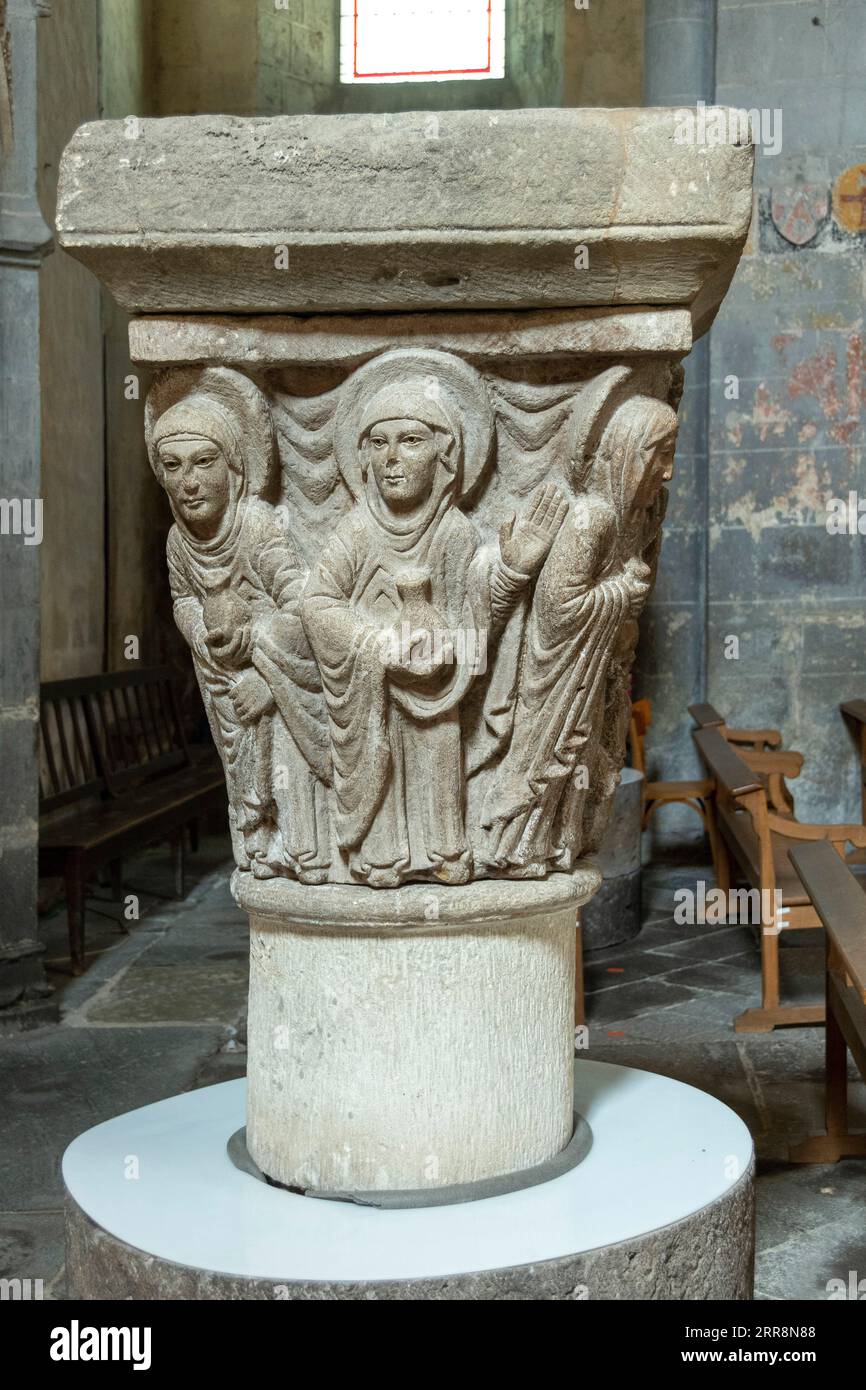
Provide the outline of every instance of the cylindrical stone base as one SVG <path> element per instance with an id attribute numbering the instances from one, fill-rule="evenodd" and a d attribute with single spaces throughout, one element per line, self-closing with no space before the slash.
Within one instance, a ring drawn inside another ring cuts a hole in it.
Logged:
<path id="1" fill-rule="evenodd" d="M 545 1162 L 566 1147 L 573 1128 L 572 1067 L 576 908 L 596 889 L 598 875 L 590 869 L 537 882 L 479 882 L 459 888 L 413 884 L 394 891 L 335 885 L 310 888 L 285 880 L 234 879 L 238 901 L 250 914 L 251 944 L 246 1141 L 250 1155 L 264 1174 L 289 1188 L 327 1192 L 422 1189 L 477 1182 Z"/>

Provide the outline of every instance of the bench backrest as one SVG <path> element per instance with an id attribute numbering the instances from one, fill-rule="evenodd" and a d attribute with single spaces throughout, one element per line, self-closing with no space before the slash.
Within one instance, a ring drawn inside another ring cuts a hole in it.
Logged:
<path id="1" fill-rule="evenodd" d="M 726 738 L 720 727 L 712 726 L 693 729 L 692 736 L 710 776 L 714 779 L 717 791 L 721 791 L 729 799 L 736 799 L 765 789 L 759 775 L 753 772 Z"/>
<path id="2" fill-rule="evenodd" d="M 189 764 L 190 755 L 179 713 L 171 668 L 148 668 L 46 683 L 41 686 L 41 724 L 40 773 L 41 811 L 48 812 L 93 795 L 116 795 L 155 774 Z"/>
<path id="3" fill-rule="evenodd" d="M 699 728 L 720 727 L 725 726 L 725 718 L 710 704 L 704 702 L 688 706 L 688 711 Z"/>
<path id="4" fill-rule="evenodd" d="M 767 792 L 762 776 L 753 770 L 728 741 L 721 727 L 706 727 L 692 731 L 692 736 L 714 785 L 717 808 L 723 820 L 726 813 L 744 817 L 750 828 L 752 838 L 746 837 L 743 846 L 748 864 L 748 876 L 754 885 L 775 890 L 775 873 L 771 837 L 768 822 Z"/>
<path id="5" fill-rule="evenodd" d="M 866 896 L 850 869 L 830 843 L 821 841 L 800 846 L 790 852 L 790 859 L 827 931 L 828 938 L 848 976 L 862 998 L 866 1002 Z"/>
<path id="6" fill-rule="evenodd" d="M 79 800 L 107 793 L 107 787 L 95 750 L 83 699 L 74 688 L 80 683 L 74 681 L 58 681 L 42 685 L 40 693 L 40 812 L 47 813 Z"/>

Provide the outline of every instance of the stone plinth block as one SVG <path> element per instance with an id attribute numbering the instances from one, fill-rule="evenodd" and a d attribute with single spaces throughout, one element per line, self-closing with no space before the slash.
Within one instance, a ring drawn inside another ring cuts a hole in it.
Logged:
<path id="1" fill-rule="evenodd" d="M 590 869 L 536 883 L 478 882 L 457 890 L 418 884 L 387 893 L 335 885 L 307 887 L 284 880 L 258 881 L 236 874 L 237 901 L 250 913 L 251 953 L 247 1146 L 261 1172 L 289 1187 L 333 1192 L 436 1187 L 475 1182 L 541 1164 L 564 1148 L 572 1136 L 572 1035 L 576 909 L 598 887 L 598 874 Z"/>
<path id="2" fill-rule="evenodd" d="M 752 1294 L 754 1236 L 752 1139 L 732 1110 L 705 1093 L 662 1076 L 582 1059 L 575 1064 L 574 1109 L 587 1116 L 593 1132 L 593 1146 L 582 1163 L 550 1182 L 478 1201 L 386 1211 L 350 1202 L 313 1199 L 276 1188 L 232 1165 L 225 1143 L 244 1121 L 245 1083 L 235 1081 L 177 1096 L 99 1125 L 74 1141 L 63 1158 L 67 1197 L 67 1271 L 70 1298 L 238 1300 L 560 1300 L 565 1301 L 749 1299 Z M 122 1157 L 131 1153 L 139 1158 L 139 1180 L 128 1181 Z"/>
<path id="3" fill-rule="evenodd" d="M 738 142 L 737 121 L 705 119 L 713 141 L 691 141 L 676 110 L 544 109 L 261 118 L 210 116 L 92 123 L 79 129 L 64 154 L 56 220 L 62 246 L 97 271 L 124 308 L 139 312 L 256 312 L 484 308 L 673 303 L 691 306 L 697 329 L 703 331 L 725 293 L 743 245 L 751 214 L 752 147 Z"/>
<path id="4" fill-rule="evenodd" d="M 605 834 L 594 860 L 604 877 L 601 888 L 581 914 L 584 950 L 598 950 L 632 939 L 639 934 L 641 926 L 641 823 L 644 774 L 632 768 L 623 768 L 619 785 L 614 794 L 611 814 Z"/>

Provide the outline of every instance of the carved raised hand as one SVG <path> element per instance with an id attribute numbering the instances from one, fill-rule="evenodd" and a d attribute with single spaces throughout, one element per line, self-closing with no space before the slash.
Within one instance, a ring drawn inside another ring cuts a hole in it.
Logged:
<path id="1" fill-rule="evenodd" d="M 568 503 L 556 485 L 551 483 L 540 485 L 533 494 L 525 514 L 520 517 L 513 516 L 501 526 L 499 534 L 500 550 L 505 564 L 518 573 L 533 577 L 541 567 L 547 556 L 569 509 Z"/>

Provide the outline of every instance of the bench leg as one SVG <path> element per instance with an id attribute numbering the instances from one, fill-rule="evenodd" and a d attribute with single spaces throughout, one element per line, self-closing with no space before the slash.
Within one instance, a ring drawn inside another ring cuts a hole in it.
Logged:
<path id="1" fill-rule="evenodd" d="M 778 934 L 766 930 L 762 927 L 761 945 L 762 967 L 762 1009 L 771 1010 L 778 1008 L 780 1002 L 779 985 L 779 941 Z"/>
<path id="2" fill-rule="evenodd" d="M 847 1064 L 847 1045 L 831 1006 L 828 989 L 825 1032 L 825 1121 L 828 1136 L 841 1136 L 847 1134 L 848 1127 Z M 828 947 L 828 962 L 827 979 L 829 983 L 830 952 Z"/>
<path id="3" fill-rule="evenodd" d="M 736 1032 L 769 1032 L 777 1027 L 794 1026 L 824 1025 L 825 1020 L 825 1010 L 822 1004 L 816 1005 L 779 1005 L 773 1009 L 757 1008 L 747 1010 L 735 1018 L 734 1027 Z"/>
<path id="4" fill-rule="evenodd" d="M 75 858 L 67 862 L 65 873 L 65 885 L 72 975 L 78 976 L 83 973 L 85 965 L 85 877 L 81 861 Z"/>
<path id="5" fill-rule="evenodd" d="M 716 886 L 727 894 L 730 890 L 731 884 L 731 863 L 729 851 L 722 835 L 718 830 L 714 807 L 708 804 L 708 822 L 712 818 L 713 826 L 713 832 L 710 836 L 711 849 L 715 849 L 714 862 L 714 867 L 716 878 Z"/>
<path id="6" fill-rule="evenodd" d="M 579 1027 L 585 1023 L 584 974 L 583 965 L 582 930 L 580 920 L 580 913 L 578 909 L 576 929 L 575 985 L 574 1024 Z"/>
<path id="7" fill-rule="evenodd" d="M 845 1157 L 866 1156 L 866 1134 L 849 1134 L 848 1128 L 847 1083 L 847 1045 L 827 997 L 825 1044 L 825 1112 L 826 1134 L 813 1136 L 792 1147 L 789 1151 L 789 1161 L 801 1163 L 825 1163 L 836 1162 Z"/>
<path id="8" fill-rule="evenodd" d="M 122 859 L 118 859 L 111 862 L 110 867 L 110 872 L 111 890 L 112 896 L 115 901 L 121 901 L 123 897 L 123 863 Z"/>
<path id="9" fill-rule="evenodd" d="M 783 1012 L 780 1008 L 779 985 L 778 936 L 767 931 L 761 926 L 761 956 L 762 1004 L 760 1008 L 746 1011 L 735 1019 L 735 1031 L 744 1032 L 771 1032 L 779 1021 L 778 1015 Z"/>
<path id="10" fill-rule="evenodd" d="M 184 837 L 182 831 L 171 839 L 171 845 L 175 895 L 179 898 L 185 897 L 185 872 Z"/>
<path id="11" fill-rule="evenodd" d="M 709 842 L 712 863 L 717 886 L 721 886 L 719 882 L 721 857 L 720 836 L 718 831 L 713 803 L 712 794 L 703 800 L 699 799 L 698 803 L 702 808 L 702 817 Z"/>
<path id="12" fill-rule="evenodd" d="M 818 1135 L 810 1137 L 791 1147 L 788 1152 L 788 1161 L 792 1163 L 821 1164 L 834 1163 L 844 1158 L 853 1157 L 866 1157 L 866 1134 L 847 1134 L 838 1136 Z"/>

